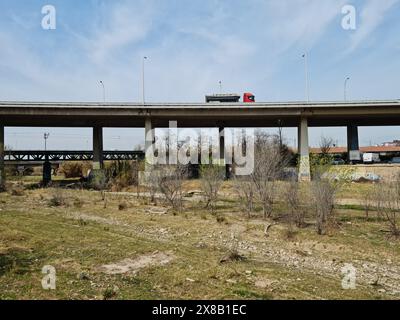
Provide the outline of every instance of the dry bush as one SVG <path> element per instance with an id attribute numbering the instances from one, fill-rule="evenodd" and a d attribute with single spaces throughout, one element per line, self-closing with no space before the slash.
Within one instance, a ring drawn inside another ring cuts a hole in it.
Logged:
<path id="1" fill-rule="evenodd" d="M 83 207 L 85 202 L 80 198 L 76 197 L 73 202 L 74 207 L 78 209 L 82 208 Z"/>
<path id="2" fill-rule="evenodd" d="M 312 194 L 314 209 L 315 207 L 317 232 L 321 235 L 326 234 L 326 230 L 327 224 L 329 220 L 334 221 L 334 210 L 335 200 L 336 194 L 338 190 L 337 186 L 334 181 L 327 179 L 316 179 L 312 182 L 311 189 Z"/>
<path id="3" fill-rule="evenodd" d="M 118 207 L 119 211 L 123 211 L 127 209 L 128 208 L 128 204 L 126 202 L 122 202 L 120 203 L 119 203 Z"/>
<path id="4" fill-rule="evenodd" d="M 216 165 L 202 165 L 200 168 L 200 183 L 203 194 L 206 204 L 206 208 L 210 209 L 212 214 L 214 214 L 216 205 L 218 198 L 218 193 L 221 187 L 225 177 L 225 167 L 220 166 Z"/>
<path id="5" fill-rule="evenodd" d="M 254 209 L 254 201 L 255 195 L 254 184 L 251 178 L 249 177 L 234 176 L 234 189 L 239 201 L 241 209 L 247 214 L 248 218 L 250 218 L 252 213 Z"/>
<path id="6" fill-rule="evenodd" d="M 62 174 L 67 178 L 79 178 L 83 177 L 86 173 L 87 171 L 91 169 L 91 164 L 86 162 L 76 161 L 72 161 L 70 162 L 66 162 L 62 163 L 60 167 L 58 172 Z"/>
<path id="7" fill-rule="evenodd" d="M 24 196 L 25 194 L 24 186 L 21 184 L 16 184 L 18 185 L 13 185 L 10 190 L 10 194 L 13 196 Z"/>
<path id="8" fill-rule="evenodd" d="M 302 206 L 301 199 L 301 194 L 300 185 L 296 179 L 291 179 L 287 187 L 285 194 L 286 203 L 288 207 L 289 211 L 289 221 L 290 225 L 295 224 L 299 229 L 305 226 L 306 209 Z"/>
<path id="9" fill-rule="evenodd" d="M 284 168 L 288 164 L 289 160 L 286 154 L 282 150 L 276 137 L 271 137 L 266 134 L 261 133 L 257 133 L 255 141 L 254 170 L 251 176 L 254 185 L 254 189 L 256 192 L 257 200 L 262 204 L 264 218 L 270 217 L 272 214 L 275 197 L 276 181 L 282 177 Z"/>
<path id="10" fill-rule="evenodd" d="M 387 223 L 389 227 L 389 231 L 392 236 L 396 238 L 400 237 L 400 228 L 399 224 L 400 212 L 400 175 L 397 175 L 393 181 L 379 184 L 374 191 L 374 199 L 378 216 L 383 218 Z"/>
<path id="11" fill-rule="evenodd" d="M 159 169 L 154 174 L 159 176 L 157 180 L 158 184 L 158 189 L 163 196 L 167 203 L 176 211 L 182 212 L 183 202 L 183 194 L 184 196 L 183 188 L 183 184 L 187 176 L 187 169 L 185 166 L 178 165 L 174 166 L 166 166 Z"/>
<path id="12" fill-rule="evenodd" d="M 134 186 L 138 185 L 140 165 L 137 161 L 117 160 L 119 161 L 113 161 L 105 166 L 105 173 L 108 181 L 110 181 L 112 186 L 116 191 L 120 191 L 124 188 L 134 185 Z"/>
<path id="13" fill-rule="evenodd" d="M 52 207 L 58 207 L 63 206 L 67 204 L 66 198 L 63 191 L 60 189 L 55 189 L 50 199 L 49 200 L 49 206 Z"/>

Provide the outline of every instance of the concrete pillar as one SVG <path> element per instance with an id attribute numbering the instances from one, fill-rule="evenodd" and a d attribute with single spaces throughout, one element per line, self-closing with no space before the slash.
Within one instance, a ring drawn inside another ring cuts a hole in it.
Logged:
<path id="1" fill-rule="evenodd" d="M 5 150 L 4 143 L 4 126 L 2 125 L 0 125 L 0 192 L 4 190 L 5 188 L 5 175 L 4 156 L 4 148 Z"/>
<path id="2" fill-rule="evenodd" d="M 225 165 L 226 161 L 225 160 L 225 140 L 224 131 L 224 127 L 219 127 L 219 138 L 220 156 L 220 163 L 221 165 Z"/>
<path id="3" fill-rule="evenodd" d="M 103 169 L 103 128 L 98 126 L 94 127 L 93 128 L 93 168 L 94 170 L 98 170 Z"/>
<path id="4" fill-rule="evenodd" d="M 153 152 L 152 146 L 155 141 L 155 134 L 152 121 L 151 118 L 146 118 L 145 121 L 145 150 L 146 156 L 148 152 Z M 149 172 L 151 170 L 151 166 L 146 159 L 145 164 L 145 172 Z"/>
<path id="5" fill-rule="evenodd" d="M 298 146 L 299 154 L 299 181 L 303 182 L 307 182 L 311 181 L 310 165 L 309 150 L 308 127 L 308 119 L 304 117 L 300 119 L 300 124 L 298 128 L 298 138 L 299 148 Z"/>
<path id="6" fill-rule="evenodd" d="M 224 169 L 224 177 L 229 179 L 228 166 L 226 162 L 225 145 L 225 140 L 224 127 L 219 127 L 219 138 L 220 156 L 220 164 Z"/>
<path id="7" fill-rule="evenodd" d="M 359 146 L 358 129 L 357 125 L 348 125 L 347 128 L 347 141 L 348 155 L 348 159 L 349 163 L 362 161 L 361 160 L 361 156 Z"/>

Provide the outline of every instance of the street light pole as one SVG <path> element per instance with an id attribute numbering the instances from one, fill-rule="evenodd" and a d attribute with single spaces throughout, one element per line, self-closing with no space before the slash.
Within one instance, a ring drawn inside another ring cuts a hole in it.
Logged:
<path id="1" fill-rule="evenodd" d="M 142 99 L 144 105 L 145 103 L 145 60 L 149 59 L 145 56 L 144 55 L 142 62 Z"/>
<path id="2" fill-rule="evenodd" d="M 105 103 L 105 86 L 103 81 L 100 81 L 101 86 L 102 84 L 103 92 L 103 103 Z"/>
<path id="3" fill-rule="evenodd" d="M 344 86 L 344 101 L 347 101 L 347 84 L 350 79 L 350 77 L 348 77 L 345 79 Z"/>
<path id="4" fill-rule="evenodd" d="M 309 88 L 309 83 L 308 66 L 308 57 L 307 53 L 304 53 L 302 57 L 304 58 L 305 62 L 305 73 L 306 91 L 306 99 L 308 103 L 310 101 Z"/>

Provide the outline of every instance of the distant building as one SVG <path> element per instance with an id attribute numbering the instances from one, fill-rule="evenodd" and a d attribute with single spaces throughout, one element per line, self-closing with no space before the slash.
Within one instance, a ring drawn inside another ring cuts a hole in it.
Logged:
<path id="1" fill-rule="evenodd" d="M 387 147 L 394 146 L 392 147 L 399 146 L 400 146 L 400 140 L 395 140 L 391 142 L 385 142 L 381 145 Z"/>

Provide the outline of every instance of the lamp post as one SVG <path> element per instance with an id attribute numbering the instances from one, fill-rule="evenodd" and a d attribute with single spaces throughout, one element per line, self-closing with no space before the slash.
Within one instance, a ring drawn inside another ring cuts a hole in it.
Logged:
<path id="1" fill-rule="evenodd" d="M 309 82 L 308 65 L 308 55 L 309 54 L 305 53 L 301 56 L 304 58 L 305 64 L 305 79 L 306 89 L 305 87 L 306 93 L 306 101 L 308 102 L 310 101 L 309 88 Z"/>
<path id="2" fill-rule="evenodd" d="M 51 133 L 44 133 L 44 139 L 45 147 L 45 151 L 47 151 L 47 139 L 49 138 L 50 134 Z"/>
<path id="3" fill-rule="evenodd" d="M 145 60 L 149 59 L 145 56 L 144 55 L 142 62 L 142 99 L 144 105 L 145 103 Z"/>
<path id="4" fill-rule="evenodd" d="M 103 103 L 105 103 L 105 86 L 103 81 L 100 81 L 101 86 L 102 84 L 103 92 Z"/>
<path id="5" fill-rule="evenodd" d="M 344 101 L 347 101 L 347 84 L 350 79 L 350 77 L 347 77 L 344 82 Z"/>

